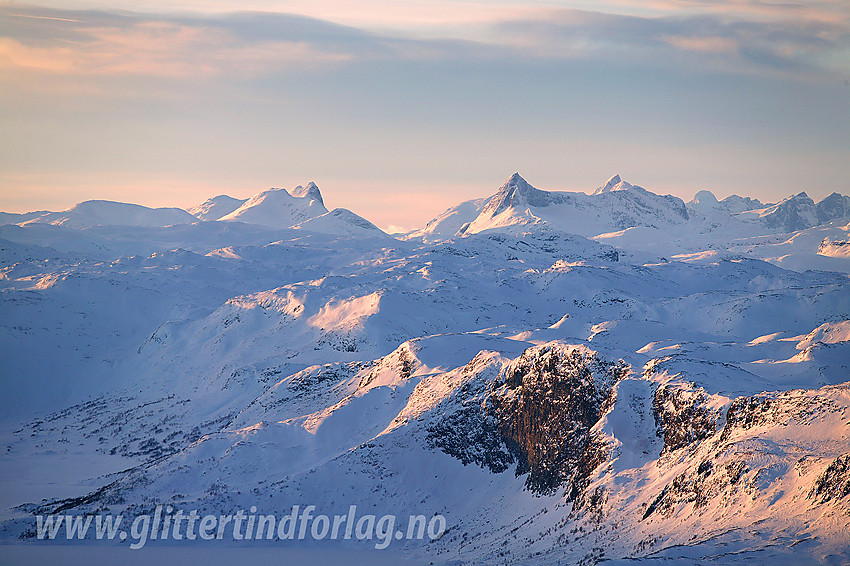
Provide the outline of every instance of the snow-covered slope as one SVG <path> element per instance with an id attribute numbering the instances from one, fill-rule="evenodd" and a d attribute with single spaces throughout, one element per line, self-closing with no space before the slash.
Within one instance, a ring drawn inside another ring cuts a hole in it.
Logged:
<path id="1" fill-rule="evenodd" d="M 235 211 L 247 201 L 247 199 L 238 199 L 225 195 L 221 195 L 211 198 L 198 205 L 197 205 L 186 210 L 200 220 L 217 220 L 222 217 Z"/>
<path id="2" fill-rule="evenodd" d="M 386 234 L 369 221 L 346 209 L 336 207 L 336 209 L 293 226 L 294 229 L 319 232 L 327 234 L 344 235 L 355 237 L 377 237 L 386 236 Z"/>
<path id="3" fill-rule="evenodd" d="M 412 232 L 405 237 L 409 239 L 423 238 L 429 241 L 433 241 L 450 238 L 470 223 L 479 215 L 489 199 L 485 198 L 480 198 L 464 202 L 448 209 L 427 223 L 424 228 Z"/>
<path id="4" fill-rule="evenodd" d="M 539 191 L 515 175 L 495 195 L 450 209 L 417 236 L 396 240 L 346 209 L 327 212 L 316 187 L 262 193 L 239 207 L 238 221 L 204 221 L 168 226 L 75 226 L 28 223 L 0 227 L 0 440 L 0 543 L 13 549 L 33 545 L 35 514 L 122 513 L 127 521 L 160 505 L 222 516 L 243 509 L 282 516 L 293 504 L 316 505 L 315 514 L 345 514 L 355 504 L 359 514 L 444 515 L 448 529 L 437 540 L 388 540 L 389 548 L 414 561 L 439 564 L 666 563 L 843 563 L 850 560 L 850 434 L 850 283 L 840 256 L 850 225 L 833 220 L 790 233 L 777 233 L 754 212 L 742 219 L 735 206 L 694 209 L 613 178 L 593 195 Z M 374 550 L 376 540 L 321 540 L 330 548 Z M 265 544 L 312 549 L 321 542 L 273 540 L 240 542 L 240 548 Z M 843 200 L 831 197 L 824 209 L 840 215 Z M 67 544 L 124 546 L 128 543 L 87 540 Z M 165 543 L 203 549 L 202 540 Z"/>
<path id="5" fill-rule="evenodd" d="M 48 213 L 50 211 L 33 211 L 35 212 L 19 213 L 14 213 L 0 212 L 0 225 L 16 224 L 28 221 Z"/>
<path id="6" fill-rule="evenodd" d="M 26 220 L 25 223 L 44 223 L 73 228 L 82 228 L 113 225 L 118 226 L 163 227 L 171 225 L 191 223 L 197 221 L 195 217 L 180 208 L 150 208 L 134 204 L 100 200 L 90 200 L 78 204 L 64 211 L 58 212 L 48 212 Z"/>
<path id="7" fill-rule="evenodd" d="M 384 238 L 389 237 L 371 222 L 346 209 L 338 208 L 328 211 L 325 207 L 323 199 L 318 187 L 312 182 L 304 186 L 298 186 L 290 192 L 285 189 L 272 189 L 262 192 L 247 200 L 230 212 L 217 217 L 217 220 L 225 222 L 239 222 L 279 229 L 292 229 L 338 236 L 365 238 L 375 237 Z M 210 207 L 220 207 L 219 199 L 231 197 L 214 197 L 201 206 L 211 203 Z M 225 203 L 229 206 L 233 206 L 232 200 Z"/>

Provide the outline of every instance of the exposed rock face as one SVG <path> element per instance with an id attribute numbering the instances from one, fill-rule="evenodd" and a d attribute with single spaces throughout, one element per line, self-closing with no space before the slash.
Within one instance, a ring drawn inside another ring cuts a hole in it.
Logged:
<path id="1" fill-rule="evenodd" d="M 570 484 L 573 498 L 577 494 L 583 481 L 604 457 L 604 447 L 590 431 L 614 402 L 613 387 L 629 370 L 623 362 L 610 363 L 603 361 L 594 353 L 583 353 L 579 350 L 564 351 L 554 348 L 530 349 L 507 367 L 503 376 L 504 383 L 492 393 L 493 409 L 501 434 L 518 459 L 517 473 L 529 472 L 525 487 L 536 493 L 551 493 L 561 485 Z"/>
<path id="2" fill-rule="evenodd" d="M 816 211 L 818 222 L 822 224 L 838 219 L 850 216 L 850 197 L 842 195 L 836 192 L 834 192 L 817 204 Z"/>
<path id="3" fill-rule="evenodd" d="M 541 190 L 532 186 L 516 172 L 505 183 L 494 196 L 490 199 L 481 212 L 482 215 L 496 216 L 512 206 L 517 207 L 523 206 L 544 207 L 568 201 L 568 196 Z"/>
<path id="4" fill-rule="evenodd" d="M 763 221 L 766 226 L 770 228 L 781 229 L 785 231 L 803 230 L 815 224 L 815 206 L 814 202 L 804 191 L 797 195 L 787 198 L 773 208 L 775 209 L 763 217 Z"/>
<path id="5" fill-rule="evenodd" d="M 549 494 L 566 485 L 570 486 L 568 498 L 575 499 L 585 485 L 587 477 L 606 456 L 604 445 L 592 429 L 614 402 L 614 385 L 628 373 L 629 368 L 623 361 L 609 362 L 600 359 L 597 353 L 549 345 L 529 349 L 503 369 L 498 378 L 487 384 L 469 387 L 466 400 L 461 400 L 457 409 L 429 429 L 429 437 L 435 446 L 467 463 L 476 463 L 496 473 L 503 472 L 516 462 L 516 475 L 528 474 L 525 487 L 536 494 Z"/>
<path id="6" fill-rule="evenodd" d="M 710 459 L 706 459 L 676 476 L 648 506 L 642 518 L 643 521 L 656 513 L 663 517 L 669 517 L 683 506 L 692 503 L 695 510 L 706 506 L 709 501 L 723 493 L 735 488 L 749 470 L 744 461 L 736 461 L 719 465 L 714 463 Z"/>
<path id="7" fill-rule="evenodd" d="M 791 467 L 785 454 L 777 456 L 759 451 L 750 440 L 761 435 L 760 430 L 769 431 L 794 426 L 811 426 L 825 414 L 842 412 L 839 406 L 826 395 L 815 395 L 805 390 L 765 393 L 735 399 L 727 409 L 724 426 L 715 432 L 717 412 L 708 408 L 706 395 L 680 388 L 671 392 L 666 385 L 657 389 L 654 405 L 665 439 L 665 451 L 673 451 L 692 446 L 696 451 L 677 455 L 680 462 L 688 462 L 688 453 L 697 456 L 661 490 L 645 509 L 642 521 L 654 515 L 667 519 L 691 503 L 695 512 L 714 500 L 731 501 L 743 493 L 759 493 L 782 477 Z M 840 500 L 850 495 L 850 454 L 844 454 L 834 459 L 813 483 L 806 497 L 820 504 Z M 806 474 L 804 458 L 796 462 L 800 475 Z M 690 422 L 705 424 L 692 429 Z M 739 449 L 742 442 L 748 446 L 746 450 Z M 760 457 L 753 459 L 751 455 L 760 453 Z"/>
<path id="8" fill-rule="evenodd" d="M 663 384 L 656 389 L 653 400 L 653 413 L 658 431 L 658 435 L 664 439 L 664 451 L 674 451 L 698 443 L 714 434 L 721 415 L 715 410 L 710 409 L 708 405 L 708 396 L 702 388 L 693 389 L 681 384 Z"/>
<path id="9" fill-rule="evenodd" d="M 824 472 L 820 475 L 809 493 L 809 498 L 814 499 L 822 504 L 832 500 L 838 501 L 850 496 L 850 452 L 834 459 Z"/>

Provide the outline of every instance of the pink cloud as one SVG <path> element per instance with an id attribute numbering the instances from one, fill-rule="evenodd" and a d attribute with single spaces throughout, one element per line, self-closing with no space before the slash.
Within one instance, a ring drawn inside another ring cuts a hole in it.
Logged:
<path id="1" fill-rule="evenodd" d="M 0 68 L 49 73 L 84 75 L 141 75 L 178 78 L 227 76 L 248 77 L 266 72 L 295 67 L 307 67 L 331 63 L 337 63 L 350 59 L 350 55 L 323 51 L 303 42 L 291 42 L 282 40 L 250 42 L 236 38 L 225 30 L 213 27 L 195 27 L 166 22 L 142 22 L 128 28 L 108 27 L 81 28 L 77 31 L 85 34 L 86 40 L 57 42 L 49 46 L 30 45 L 10 38 L 0 38 Z"/>

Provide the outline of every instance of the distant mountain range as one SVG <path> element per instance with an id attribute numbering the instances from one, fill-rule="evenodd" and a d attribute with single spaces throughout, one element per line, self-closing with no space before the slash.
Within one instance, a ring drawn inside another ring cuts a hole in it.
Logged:
<path id="1" fill-rule="evenodd" d="M 672 195 L 658 195 L 613 176 L 591 194 L 539 190 L 515 172 L 493 196 L 464 202 L 447 210 L 406 237 L 447 238 L 491 231 L 519 233 L 534 226 L 590 237 L 637 227 L 664 228 L 711 216 L 716 219 L 722 215 L 762 227 L 771 232 L 791 232 L 850 218 L 850 197 L 835 193 L 816 203 L 803 192 L 786 198 L 776 204 L 764 204 L 755 199 L 733 195 L 718 201 L 711 191 L 701 190 L 687 203 Z M 43 223 L 78 228 L 106 225 L 158 227 L 204 221 L 242 222 L 280 229 L 295 228 L 335 234 L 356 234 L 375 235 L 379 228 L 351 211 L 340 209 L 329 212 L 318 187 L 312 182 L 291 190 L 272 188 L 245 200 L 223 195 L 214 197 L 185 211 L 177 208 L 149 208 L 139 205 L 106 201 L 87 201 L 61 212 L 0 213 L 0 224 Z"/>
<path id="2" fill-rule="evenodd" d="M 130 522 L 158 507 L 230 517 L 239 509 L 281 517 L 295 505 L 315 505 L 314 515 L 343 515 L 356 504 L 358 516 L 444 516 L 447 530 L 435 539 L 409 540 L 388 531 L 387 544 L 403 558 L 433 564 L 746 564 L 850 564 L 850 224 L 848 198 L 836 193 L 817 203 L 803 193 L 770 205 L 738 195 L 720 200 L 703 190 L 691 201 L 653 193 L 614 176 L 591 194 L 539 190 L 514 173 L 492 196 L 460 203 L 414 232 L 394 238 L 345 208 L 328 210 L 317 186 L 271 189 L 244 200 L 220 195 L 186 211 L 89 200 L 65 211 L 0 216 L 0 548 L 30 550 L 37 545 L 37 516 L 110 513 Z M 238 541 L 237 546 L 269 545 L 269 551 L 316 550 L 320 541 L 287 541 Z M 374 539 L 322 540 L 325 549 L 376 551 Z M 61 545 L 123 545 L 90 540 L 63 540 Z M 165 545 L 204 547 L 204 540 L 166 541 Z"/>
<path id="3" fill-rule="evenodd" d="M 445 211 L 412 235 L 431 239 L 491 231 L 520 232 L 532 226 L 544 226 L 566 232 L 591 237 L 636 227 L 645 227 L 661 229 L 712 215 L 718 218 L 721 214 L 738 220 L 752 222 L 772 232 L 791 232 L 842 219 L 850 219 L 850 197 L 834 193 L 816 204 L 804 193 L 787 198 L 775 205 L 765 205 L 755 199 L 733 195 L 720 201 L 709 191 L 702 190 L 687 204 L 676 196 L 656 194 L 622 180 L 617 174 L 590 194 L 570 192 L 550 192 L 534 188 L 518 174 L 513 174 L 494 195 L 488 198 L 467 201 Z"/>
<path id="4" fill-rule="evenodd" d="M 278 229 L 301 229 L 325 233 L 370 236 L 378 236 L 384 233 L 373 224 L 350 211 L 343 209 L 328 210 L 325 206 L 319 188 L 312 182 L 305 187 L 299 186 L 290 192 L 285 189 L 273 188 L 262 192 L 248 199 L 243 200 L 224 195 L 214 197 L 185 211 L 177 208 L 150 208 L 139 205 L 97 200 L 83 202 L 62 212 L 49 212 L 45 211 L 22 214 L 0 213 L 0 224 L 45 224 L 76 228 L 88 228 L 96 226 L 118 226 L 163 227 L 205 221 L 240 222 Z"/>

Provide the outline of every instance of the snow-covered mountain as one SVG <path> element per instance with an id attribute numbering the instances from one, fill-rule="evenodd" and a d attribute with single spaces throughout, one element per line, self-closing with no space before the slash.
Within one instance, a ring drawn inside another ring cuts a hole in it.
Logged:
<path id="1" fill-rule="evenodd" d="M 186 210 L 200 220 L 217 220 L 222 217 L 235 211 L 247 201 L 247 199 L 239 199 L 225 195 L 221 195 L 211 198 L 198 205 L 197 205 Z"/>
<path id="2" fill-rule="evenodd" d="M 20 213 L 14 213 L 0 212 L 0 225 L 16 224 L 30 220 L 48 213 L 50 211 L 32 211 L 34 212 Z"/>
<path id="3" fill-rule="evenodd" d="M 549 227 L 572 234 L 591 236 L 637 226 L 664 227 L 686 221 L 688 216 L 684 203 L 677 197 L 656 195 L 642 188 L 625 182 L 615 175 L 592 194 L 542 191 L 531 186 L 518 174 L 513 174 L 496 194 L 490 197 L 470 223 L 461 227 L 457 234 L 471 234 L 494 230 L 515 232 L 531 225 L 545 224 Z"/>
<path id="4" fill-rule="evenodd" d="M 850 221 L 850 197 L 833 193 L 816 204 L 804 191 L 796 195 L 785 198 L 777 204 L 760 209 L 753 209 L 737 215 L 743 220 L 756 221 L 775 232 L 788 233 L 806 229 L 836 221 Z"/>
<path id="5" fill-rule="evenodd" d="M 642 188 L 625 182 L 615 175 L 590 195 L 583 193 L 545 191 L 533 187 L 516 172 L 490 197 L 467 201 L 447 210 L 429 222 L 423 229 L 411 233 L 406 237 L 433 240 L 490 231 L 509 233 L 523 233 L 535 227 L 588 236 L 593 236 L 634 226 L 666 226 L 683 222 L 689 218 L 683 202 L 677 197 L 656 195 Z"/>
<path id="6" fill-rule="evenodd" d="M 84 228 L 93 226 L 104 225 L 158 227 L 195 222 L 196 218 L 184 210 L 177 208 L 149 208 L 140 205 L 102 200 L 90 200 L 78 204 L 64 211 L 58 212 L 48 212 L 31 217 L 25 220 L 10 218 L 15 223 L 23 222 L 30 223 L 42 223 L 73 228 Z"/>
<path id="7" fill-rule="evenodd" d="M 614 177 L 592 194 L 539 191 L 514 174 L 495 195 L 453 207 L 418 232 L 396 240 L 349 210 L 326 210 L 318 187 L 264 191 L 218 219 L 163 226 L 122 226 L 109 219 L 87 228 L 28 221 L 0 227 L 0 423 L 0 542 L 12 549 L 35 547 L 35 515 L 81 513 L 144 514 L 161 504 L 221 516 L 243 509 L 283 516 L 295 502 L 332 516 L 357 505 L 358 513 L 445 516 L 448 529 L 437 540 L 389 540 L 389 548 L 411 560 L 438 564 L 667 563 L 842 563 L 850 561 L 850 292 L 846 196 L 773 205 L 698 195 L 687 207 L 680 199 L 653 194 Z M 280 541 L 240 541 L 309 552 L 321 547 L 378 552 L 372 540 Z M 126 547 L 131 541 L 68 541 L 72 544 Z M 165 543 L 204 549 L 204 540 Z M 800 219 L 817 224 L 783 234 Z"/>
<path id="8" fill-rule="evenodd" d="M 312 182 L 304 186 L 298 186 L 291 190 L 275 188 L 260 192 L 249 199 L 238 199 L 225 195 L 213 197 L 185 211 L 177 208 L 150 208 L 138 205 L 109 201 L 87 201 L 61 212 L 0 213 L 0 225 L 21 225 L 44 224 L 66 228 L 93 228 L 110 226 L 155 228 L 206 221 L 237 222 L 279 230 L 294 229 L 337 235 L 365 237 L 381 237 L 386 235 L 371 222 L 346 209 L 339 208 L 329 211 L 325 208 L 323 198 L 318 187 Z"/>
<path id="9" fill-rule="evenodd" d="M 824 224 L 832 221 L 850 218 L 850 197 L 834 192 L 816 204 L 816 214 L 818 224 Z"/>
<path id="10" fill-rule="evenodd" d="M 479 214 L 489 199 L 485 197 L 464 202 L 448 209 L 427 223 L 424 228 L 412 232 L 406 237 L 413 238 L 423 238 L 429 241 L 450 238 L 456 235 L 463 228 L 467 227 Z"/>
<path id="11" fill-rule="evenodd" d="M 407 239 L 432 241 L 488 231 L 519 234 L 534 230 L 552 230 L 592 237 L 615 238 L 619 247 L 643 249 L 642 240 L 648 239 L 661 244 L 670 243 L 670 237 L 660 237 L 660 233 L 675 234 L 677 243 L 685 239 L 684 245 L 671 247 L 672 255 L 695 244 L 700 247 L 707 244 L 701 237 L 706 234 L 729 241 L 769 235 L 790 233 L 835 223 L 844 224 L 850 220 L 850 198 L 835 192 L 817 204 L 804 193 L 789 197 L 776 204 L 765 205 L 756 199 L 732 195 L 720 201 L 709 191 L 701 189 L 687 205 L 678 197 L 656 194 L 624 181 L 616 174 L 590 194 L 540 190 L 530 185 L 518 174 L 513 174 L 492 197 L 467 201 L 449 209 L 427 223 L 425 227 L 405 235 Z M 637 235 L 638 243 L 631 241 Z M 652 234 L 647 239 L 642 234 Z"/>
<path id="12" fill-rule="evenodd" d="M 686 204 L 688 210 L 692 213 L 705 215 L 717 210 L 720 210 L 732 214 L 740 213 L 750 210 L 766 208 L 758 199 L 753 199 L 736 195 L 731 195 L 719 201 L 711 191 L 705 190 L 700 190 L 695 195 L 693 199 Z"/>
<path id="13" fill-rule="evenodd" d="M 297 224 L 292 228 L 328 234 L 368 237 L 379 237 L 386 234 L 372 223 L 360 216 L 346 209 L 337 208 L 329 212 Z"/>
<path id="14" fill-rule="evenodd" d="M 291 227 L 327 213 L 322 197 L 317 186 L 310 182 L 306 187 L 298 186 L 290 193 L 285 189 L 275 188 L 264 191 L 252 197 L 232 212 L 217 219 L 223 221 L 235 221 L 261 225 L 276 228 L 286 228 Z"/>

